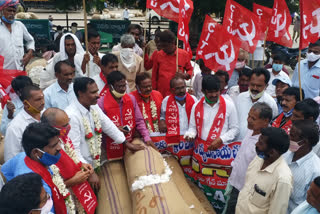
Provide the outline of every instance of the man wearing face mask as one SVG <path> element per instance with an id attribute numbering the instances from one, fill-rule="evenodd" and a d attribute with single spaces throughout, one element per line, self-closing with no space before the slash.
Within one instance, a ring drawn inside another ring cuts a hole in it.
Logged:
<path id="1" fill-rule="evenodd" d="M 249 86 L 249 90 L 238 95 L 236 102 L 237 111 L 238 113 L 240 133 L 237 139 L 241 141 L 244 137 L 247 130 L 247 123 L 246 119 L 248 115 L 250 109 L 254 103 L 259 102 L 264 102 L 268 104 L 272 108 L 273 114 L 273 118 L 278 115 L 278 110 L 277 105 L 274 99 L 267 93 L 264 92 L 268 84 L 270 77 L 270 72 L 263 68 L 257 68 L 252 70 L 253 72 L 250 78 Z"/>
<path id="2" fill-rule="evenodd" d="M 34 85 L 30 85 L 25 87 L 22 91 L 20 98 L 23 102 L 23 108 L 17 115 L 10 123 L 7 129 L 4 141 L 4 160 L 7 161 L 16 155 L 23 150 L 21 143 L 21 138 L 26 126 L 33 122 L 39 122 L 40 120 L 41 112 L 44 108 L 45 103 L 43 94 L 39 87 Z"/>
<path id="3" fill-rule="evenodd" d="M 301 60 L 300 64 L 301 68 L 301 86 L 305 93 L 306 98 L 313 98 L 317 96 L 319 96 L 320 88 L 320 41 L 318 40 L 317 42 L 309 45 L 309 47 L 306 59 L 302 60 Z M 298 87 L 299 87 L 298 65 L 296 65 L 292 79 L 293 86 Z"/>
<path id="4" fill-rule="evenodd" d="M 44 190 L 52 200 L 50 212 L 58 214 L 67 214 L 67 208 L 62 191 L 66 191 L 66 187 L 61 188 L 61 184 L 55 183 L 52 177 L 57 176 L 52 169 L 53 165 L 57 164 L 57 163 L 61 157 L 61 146 L 59 136 L 59 131 L 48 124 L 35 122 L 28 125 L 25 130 L 22 137 L 22 144 L 24 151 L 20 153 L 11 159 L 2 166 L 1 171 L 7 180 L 9 181 L 19 175 L 32 172 L 39 174 L 41 176 Z"/>
<path id="5" fill-rule="evenodd" d="M 33 53 L 35 49 L 35 43 L 33 37 L 29 33 L 23 23 L 15 20 L 15 17 L 17 8 L 18 0 L 0 0 L 0 16 L 1 14 L 0 23 L 0 55 L 4 56 L 4 63 L 3 68 L 6 69 L 20 70 L 24 70 L 24 68 L 29 62 L 32 57 Z M 24 44 L 26 48 L 27 53 L 24 52 Z"/>
<path id="6" fill-rule="evenodd" d="M 249 85 L 249 81 L 252 74 L 252 70 L 247 68 L 244 68 L 239 74 L 238 85 L 230 87 L 227 93 L 228 93 L 229 97 L 230 96 L 234 103 L 235 103 L 237 98 L 240 93 L 248 91 Z"/>
<path id="7" fill-rule="evenodd" d="M 257 155 L 249 165 L 247 170 L 245 183 L 243 189 L 240 191 L 236 207 L 236 213 L 244 213 L 248 214 L 263 213 L 265 214 L 270 213 L 286 213 L 287 211 L 289 198 L 292 191 L 292 186 L 293 180 L 291 171 L 281 154 L 283 154 L 288 151 L 289 145 L 289 136 L 282 129 L 271 127 L 261 129 L 261 134 L 257 143 L 256 144 L 256 151 Z"/>
<path id="8" fill-rule="evenodd" d="M 283 111 L 281 104 L 282 100 L 283 92 L 288 88 L 292 86 L 292 83 L 289 77 L 285 76 L 280 76 L 272 81 L 272 83 L 275 87 L 275 93 L 276 97 L 275 100 L 277 104 L 279 114 L 281 114 Z"/>
<path id="9" fill-rule="evenodd" d="M 144 71 L 144 67 L 142 58 L 134 52 L 133 48 L 135 44 L 135 41 L 133 36 L 129 34 L 126 34 L 121 37 L 120 41 L 121 43 L 121 47 L 119 52 L 113 52 L 113 54 L 117 56 L 119 62 L 118 67 L 118 71 L 119 71 L 125 75 L 128 82 L 130 91 L 134 91 L 135 89 L 135 79 L 137 74 Z"/>
<path id="10" fill-rule="evenodd" d="M 288 210 L 287 211 L 288 214 L 292 212 L 299 204 L 306 200 L 307 196 L 307 190 L 310 185 L 314 179 L 320 175 L 320 159 L 311 149 L 318 143 L 319 139 L 319 128 L 313 121 L 309 120 L 300 120 L 298 121 L 293 121 L 293 125 L 290 131 L 290 144 L 289 151 L 283 155 L 283 156 L 292 172 L 293 178 L 293 190 L 290 197 Z"/>
<path id="11" fill-rule="evenodd" d="M 300 97 L 300 93 L 299 88 L 291 87 L 290 87 L 283 92 L 281 105 L 282 105 L 283 112 L 276 117 L 271 123 L 271 127 L 282 128 L 289 135 L 290 131 L 292 124 L 292 116 L 294 109 L 295 105 L 301 100 Z M 304 93 L 302 90 L 302 101 L 304 98 Z"/>
<path id="12" fill-rule="evenodd" d="M 246 65 L 248 63 L 249 57 L 248 52 L 247 52 L 242 49 L 240 49 L 238 57 L 236 64 L 236 66 L 232 74 L 228 83 L 228 87 L 231 88 L 232 86 L 236 86 L 238 82 L 240 72 L 245 68 L 250 69 L 252 69 Z"/>

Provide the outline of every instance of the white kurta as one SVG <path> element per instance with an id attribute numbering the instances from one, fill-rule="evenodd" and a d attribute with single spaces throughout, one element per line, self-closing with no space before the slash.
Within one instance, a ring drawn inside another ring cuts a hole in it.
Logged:
<path id="1" fill-rule="evenodd" d="M 88 76 L 88 67 L 89 67 L 89 77 L 91 77 L 91 78 L 99 74 L 101 70 L 101 69 L 97 64 L 93 62 L 93 55 L 89 52 L 90 57 L 89 66 L 87 66 L 86 67 L 86 72 L 84 75 L 83 72 L 79 75 L 85 76 Z M 81 67 L 84 56 L 84 54 L 79 54 L 74 57 L 74 62 L 76 69 L 76 70 L 83 71 L 82 70 Z M 98 55 L 100 59 L 101 60 L 104 55 L 104 54 L 98 52 Z"/>

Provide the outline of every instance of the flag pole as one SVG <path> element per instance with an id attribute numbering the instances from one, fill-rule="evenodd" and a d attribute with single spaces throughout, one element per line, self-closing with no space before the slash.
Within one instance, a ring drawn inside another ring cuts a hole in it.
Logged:
<path id="1" fill-rule="evenodd" d="M 176 69 L 178 73 L 179 71 L 178 58 L 178 48 L 179 50 L 178 44 L 179 40 L 177 35 L 177 39 L 176 44 L 177 42 L 176 47 L 177 47 L 176 50 Z"/>
<path id="2" fill-rule="evenodd" d="M 263 57 L 263 65 L 261 66 L 264 66 L 265 59 L 265 55 L 266 43 L 267 36 L 269 28 L 268 26 L 265 34 L 264 43 L 263 42 L 264 46 Z"/>
<path id="3" fill-rule="evenodd" d="M 252 64 L 252 68 L 253 70 L 255 66 L 254 65 L 254 53 L 252 53 L 252 59 L 251 57 Z"/>
<path id="4" fill-rule="evenodd" d="M 88 54 L 88 36 L 87 21 L 87 15 L 86 8 L 86 4 L 85 0 L 83 0 L 83 4 L 84 16 L 84 20 L 85 36 L 85 40 L 86 54 Z M 86 68 L 88 72 L 88 78 L 90 75 L 89 65 L 87 62 Z"/>
<path id="5" fill-rule="evenodd" d="M 147 19 L 145 15 L 144 33 L 144 40 L 143 55 L 143 62 L 145 58 L 146 43 L 146 33 Z M 147 15 L 149 12 L 149 8 L 147 8 L 146 13 Z M 149 32 L 149 36 L 150 34 L 152 32 Z"/>
<path id="6" fill-rule="evenodd" d="M 298 70 L 299 84 L 300 97 L 300 101 L 302 101 L 302 94 L 301 79 L 301 75 L 300 71 L 301 67 L 300 63 L 301 59 L 301 49 L 299 49 L 298 65 Z"/>

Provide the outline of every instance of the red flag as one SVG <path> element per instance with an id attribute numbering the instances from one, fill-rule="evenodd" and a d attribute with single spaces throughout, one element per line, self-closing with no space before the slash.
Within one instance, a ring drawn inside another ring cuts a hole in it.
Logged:
<path id="1" fill-rule="evenodd" d="M 261 35 L 261 29 L 259 20 L 258 16 L 249 10 L 232 0 L 228 0 L 226 4 L 223 25 L 227 30 L 230 34 L 235 35 L 240 38 L 241 44 L 241 48 L 251 53 L 255 51 L 256 47 Z"/>
<path id="2" fill-rule="evenodd" d="M 258 16 L 261 23 L 261 29 L 263 33 L 262 34 L 260 38 L 263 40 L 264 40 L 265 34 L 266 31 L 269 26 L 272 15 L 273 10 L 271 8 L 265 7 L 255 3 L 253 3 L 253 12 Z"/>
<path id="3" fill-rule="evenodd" d="M 227 33 L 226 29 L 216 22 L 210 17 L 207 15 L 204 23 L 203 28 L 198 46 L 197 53 L 197 59 L 202 58 L 206 66 L 212 70 L 216 71 L 220 69 L 228 72 L 230 77 L 231 76 L 236 64 L 238 56 L 241 43 L 239 39 L 231 35 L 232 34 Z"/>
<path id="4" fill-rule="evenodd" d="M 270 23 L 267 37 L 267 41 L 272 41 L 279 44 L 284 46 L 291 47 L 292 45 L 292 41 L 291 36 L 289 32 L 289 29 L 292 19 L 290 15 L 290 12 L 285 1 L 286 0 L 274 0 L 273 12 Z"/>
<path id="5" fill-rule="evenodd" d="M 188 15 L 185 10 L 185 2 L 182 0 L 181 0 L 179 10 L 180 10 L 179 17 L 178 31 L 177 36 L 178 34 L 178 39 L 183 41 L 185 46 L 185 50 L 190 53 L 190 58 L 192 58 L 192 53 L 191 48 L 189 44 L 189 23 L 191 16 L 188 17 Z M 191 13 L 192 15 L 193 7 L 193 3 L 192 1 L 190 5 L 191 7 Z"/>
<path id="6" fill-rule="evenodd" d="M 147 0 L 147 4 L 146 7 L 154 10 L 157 14 L 161 16 L 169 19 L 178 23 L 179 21 L 179 6 L 180 1 L 183 1 L 184 3 L 184 8 L 187 15 L 187 17 L 191 17 L 193 9 L 193 2 L 190 0 Z M 192 4 L 192 9 L 191 7 Z"/>
<path id="7" fill-rule="evenodd" d="M 320 0 L 311 0 L 313 1 L 307 0 L 300 0 L 301 19 L 300 24 L 301 33 L 300 36 L 300 44 L 299 49 L 303 49 L 307 47 L 308 47 L 309 43 L 313 43 L 317 41 L 320 37 Z"/>

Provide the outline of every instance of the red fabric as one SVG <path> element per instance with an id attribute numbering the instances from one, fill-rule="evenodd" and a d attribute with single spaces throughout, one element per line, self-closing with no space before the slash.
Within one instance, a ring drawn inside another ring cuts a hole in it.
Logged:
<path id="1" fill-rule="evenodd" d="M 290 13 L 290 12 L 285 1 L 286 0 L 274 0 L 273 11 L 267 37 L 267 41 L 272 41 L 279 44 L 284 46 L 291 47 L 292 45 L 292 41 L 291 36 L 289 30 L 292 20 Z"/>
<path id="2" fill-rule="evenodd" d="M 238 37 L 241 42 L 241 48 L 251 53 L 255 51 L 256 47 L 261 35 L 262 31 L 261 27 L 261 23 L 258 16 L 254 13 L 232 0 L 227 0 L 226 7 L 225 5 L 225 10 L 223 22 L 223 27 L 232 35 Z"/>
<path id="3" fill-rule="evenodd" d="M 178 23 L 179 21 L 179 4 L 178 0 L 147 0 L 147 2 L 146 7 L 152 9 L 159 15 L 166 18 Z M 190 0 L 183 0 L 184 4 L 184 8 L 188 17 L 191 17 L 192 12 L 191 7 L 192 4 L 193 6 L 193 2 Z"/>
<path id="4" fill-rule="evenodd" d="M 153 119 L 152 118 L 151 107 L 150 105 L 151 101 L 154 101 L 157 108 L 157 119 L 159 123 L 160 118 L 161 106 L 163 98 L 160 92 L 153 90 L 152 90 L 150 98 L 150 100 L 148 103 L 144 102 L 140 95 L 138 91 L 137 90 L 130 93 L 135 97 L 135 98 L 142 114 L 143 114 L 143 105 L 145 108 L 145 110 L 148 118 L 143 118 L 145 119 L 143 120 L 148 120 L 148 123 L 152 125 L 151 126 L 154 133 Z M 144 115 L 142 116 L 144 117 Z"/>
<path id="5" fill-rule="evenodd" d="M 190 1 L 190 7 L 191 13 L 186 13 L 185 1 L 181 0 L 180 0 L 179 9 L 180 13 L 179 14 L 178 31 L 178 39 L 182 40 L 184 43 L 184 49 L 189 53 L 190 57 L 191 60 L 192 56 L 192 51 L 189 42 L 190 35 L 189 32 L 189 22 L 191 18 L 192 13 L 194 8 L 193 7 L 193 3 L 194 2 Z"/>
<path id="6" fill-rule="evenodd" d="M 157 56 L 158 51 L 156 49 L 152 54 L 150 58 L 149 59 L 149 55 L 146 53 L 145 52 L 144 65 L 145 69 L 148 70 L 152 69 L 153 65 L 153 62 L 154 60 Z"/>
<path id="7" fill-rule="evenodd" d="M 164 97 L 171 95 L 169 81 L 175 76 L 176 72 L 176 51 L 173 55 L 169 55 L 167 54 L 162 50 L 157 52 L 157 56 L 154 60 L 153 62 L 152 75 L 152 85 L 153 89 L 159 91 L 162 95 Z M 185 70 L 192 78 L 192 74 L 193 68 L 190 62 L 189 54 L 185 50 L 179 49 L 178 50 L 178 60 L 179 70 L 184 72 Z"/>
<path id="8" fill-rule="evenodd" d="M 58 214 L 67 214 L 67 211 L 63 195 L 61 194 L 60 194 L 59 190 L 55 185 L 52 180 L 51 174 L 49 173 L 48 169 L 43 166 L 42 164 L 31 159 L 27 156 L 26 156 L 24 160 L 27 167 L 31 169 L 34 172 L 40 175 L 42 178 L 50 188 L 52 192 L 53 206 L 54 204 L 55 213 Z"/>
<path id="9" fill-rule="evenodd" d="M 102 89 L 100 93 L 100 97 L 104 96 L 105 95 L 107 91 L 109 86 L 108 85 L 106 78 L 103 74 L 102 71 L 101 71 L 99 75 L 101 79 L 102 79 L 105 84 L 104 88 Z"/>
<path id="10" fill-rule="evenodd" d="M 167 126 L 166 141 L 168 145 L 172 145 L 177 144 L 179 143 L 180 135 L 179 114 L 178 106 L 174 97 L 174 95 L 170 95 L 168 99 L 166 109 L 166 124 Z M 192 107 L 195 102 L 191 95 L 187 93 L 186 100 L 186 105 L 185 103 L 186 108 L 186 111 L 188 119 L 188 121 L 190 120 L 190 116 Z"/>
<path id="11" fill-rule="evenodd" d="M 259 17 L 261 24 L 262 22 L 261 26 L 262 30 L 261 28 L 262 33 L 260 37 L 261 40 L 264 40 L 265 38 L 265 34 L 270 22 L 272 15 L 272 9 L 255 3 L 253 3 L 253 12 Z"/>
<path id="12" fill-rule="evenodd" d="M 285 124 L 280 127 L 281 122 L 284 116 L 284 113 L 283 112 L 273 121 L 272 126 L 273 127 L 280 128 L 284 130 L 288 135 L 290 134 L 290 130 L 292 126 L 292 121 L 290 120 L 285 123 Z"/>
<path id="13" fill-rule="evenodd" d="M 309 43 L 313 43 L 317 41 L 319 39 L 320 35 L 320 13 L 318 12 L 320 9 L 320 0 L 300 0 L 301 21 L 300 22 L 300 44 L 299 49 L 303 49 L 309 46 Z"/>
<path id="14" fill-rule="evenodd" d="M 134 108 L 133 103 L 129 95 L 127 94 L 122 97 L 122 112 L 120 112 L 120 105 L 116 101 L 109 90 L 108 90 L 104 98 L 104 111 L 110 119 L 117 127 L 122 126 L 128 125 L 131 130 L 126 136 L 126 140 L 130 142 L 132 139 L 136 127 L 134 115 Z M 124 153 L 124 148 L 123 144 L 113 144 L 113 140 L 109 137 L 104 135 L 104 138 L 106 142 L 106 148 L 107 156 L 108 160 L 114 160 L 122 158 Z"/>
<path id="15" fill-rule="evenodd" d="M 238 39 L 229 34 L 222 26 L 215 21 L 209 16 L 207 15 L 204 23 L 197 51 L 197 59 L 203 59 L 206 66 L 212 70 L 216 71 L 220 69 L 228 72 L 229 76 L 231 76 L 236 64 L 238 56 L 241 43 Z"/>

